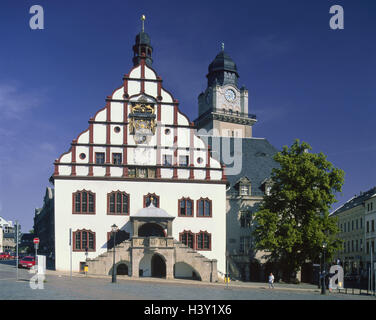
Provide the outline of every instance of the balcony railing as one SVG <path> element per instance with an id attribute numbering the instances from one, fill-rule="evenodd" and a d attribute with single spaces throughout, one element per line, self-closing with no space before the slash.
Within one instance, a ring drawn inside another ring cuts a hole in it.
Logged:
<path id="1" fill-rule="evenodd" d="M 245 113 L 240 112 L 236 111 L 229 110 L 223 109 L 209 109 L 199 116 L 194 122 L 196 123 L 205 117 L 209 114 L 214 113 L 231 116 L 234 116 L 244 118 L 252 119 L 256 120 L 257 118 L 255 114 Z"/>

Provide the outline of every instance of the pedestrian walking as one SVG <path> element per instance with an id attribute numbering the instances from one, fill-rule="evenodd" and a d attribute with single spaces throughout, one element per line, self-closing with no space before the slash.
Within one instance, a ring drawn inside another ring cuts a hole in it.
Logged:
<path id="1" fill-rule="evenodd" d="M 269 284 L 269 288 L 273 288 L 274 290 L 274 283 L 273 285 L 274 281 L 274 276 L 271 272 L 269 276 L 269 282 L 268 280 Z"/>

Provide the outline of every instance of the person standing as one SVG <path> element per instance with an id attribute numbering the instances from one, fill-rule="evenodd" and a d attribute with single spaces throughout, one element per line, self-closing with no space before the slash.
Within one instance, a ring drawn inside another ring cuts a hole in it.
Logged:
<path id="1" fill-rule="evenodd" d="M 268 280 L 269 284 L 269 288 L 273 288 L 274 290 L 274 283 L 273 285 L 274 281 L 274 276 L 271 272 L 269 276 L 269 282 Z"/>

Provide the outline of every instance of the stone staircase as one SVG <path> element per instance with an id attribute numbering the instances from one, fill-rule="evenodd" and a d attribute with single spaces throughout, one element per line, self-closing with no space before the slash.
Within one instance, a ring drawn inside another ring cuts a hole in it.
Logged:
<path id="1" fill-rule="evenodd" d="M 167 273 L 171 270 L 176 263 L 184 263 L 190 266 L 201 280 L 207 282 L 218 282 L 217 265 L 217 261 L 209 259 L 203 255 L 180 242 L 172 238 L 164 238 L 148 237 L 144 238 L 138 237 L 127 240 L 115 246 L 115 261 L 116 265 L 123 263 L 127 265 L 129 275 L 138 276 L 138 272 L 132 272 L 132 266 L 139 268 L 132 259 L 140 256 L 140 252 L 151 251 L 160 255 L 165 258 L 167 269 Z M 113 261 L 113 248 L 93 259 L 87 259 L 88 270 L 88 274 L 109 275 L 112 273 Z M 171 274 L 167 278 L 174 278 Z"/>

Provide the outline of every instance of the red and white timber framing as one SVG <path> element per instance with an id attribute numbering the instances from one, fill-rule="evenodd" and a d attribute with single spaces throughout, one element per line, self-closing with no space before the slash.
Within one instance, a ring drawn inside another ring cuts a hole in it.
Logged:
<path id="1" fill-rule="evenodd" d="M 145 62 L 145 56 L 143 56 L 139 64 L 132 68 L 130 72 L 123 77 L 123 85 L 119 88 L 115 89 L 111 95 L 107 97 L 105 107 L 98 111 L 89 121 L 89 128 L 81 133 L 72 141 L 70 150 L 62 155 L 54 163 L 53 179 L 92 179 L 139 180 L 141 177 L 129 176 L 129 168 L 146 168 L 155 170 L 155 176 L 141 178 L 146 180 L 183 182 L 226 183 L 224 168 L 218 161 L 211 157 L 211 149 L 195 133 L 194 124 L 179 109 L 179 101 L 174 98 L 171 93 L 162 87 L 162 78 L 150 67 Z M 129 121 L 130 104 L 136 101 L 142 97 L 155 107 L 157 126 L 155 133 L 147 143 L 136 144 L 128 129 Z M 121 154 L 121 163 L 113 163 L 113 154 Z M 97 163 L 96 154 L 104 154 L 104 163 Z M 172 156 L 172 164 L 167 164 L 163 161 L 165 155 Z M 180 163 L 180 159 L 188 156 L 188 163 Z"/>

